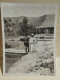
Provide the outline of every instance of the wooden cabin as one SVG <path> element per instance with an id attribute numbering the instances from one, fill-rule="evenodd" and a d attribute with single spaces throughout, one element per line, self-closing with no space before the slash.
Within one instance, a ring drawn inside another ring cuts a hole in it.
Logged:
<path id="1" fill-rule="evenodd" d="M 54 30 L 55 22 L 55 15 L 54 14 L 52 15 L 46 15 L 46 18 L 45 19 L 40 26 L 36 26 L 36 34 L 54 34 Z"/>

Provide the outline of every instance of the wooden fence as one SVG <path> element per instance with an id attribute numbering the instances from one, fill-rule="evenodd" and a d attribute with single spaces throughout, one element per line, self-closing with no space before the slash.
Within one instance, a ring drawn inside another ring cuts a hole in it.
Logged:
<path id="1" fill-rule="evenodd" d="M 40 35 L 35 35 L 36 40 L 41 41 L 46 40 L 44 41 L 49 41 L 54 39 L 54 34 L 38 34 Z"/>

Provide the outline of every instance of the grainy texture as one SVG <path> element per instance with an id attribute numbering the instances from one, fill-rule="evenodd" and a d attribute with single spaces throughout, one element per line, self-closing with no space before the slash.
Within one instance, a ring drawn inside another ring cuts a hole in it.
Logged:
<path id="1" fill-rule="evenodd" d="M 5 75 L 6 74 L 12 74 L 16 75 L 14 74 L 31 75 L 42 75 L 49 76 L 47 75 L 51 76 L 55 75 L 54 58 L 55 60 L 54 51 L 54 46 L 52 45 L 56 44 L 54 42 L 55 37 L 54 39 L 55 31 L 54 33 L 55 25 L 54 27 L 55 20 L 56 10 L 56 6 L 54 5 L 42 5 L 38 4 L 38 6 L 31 4 L 31 5 L 30 7 L 27 3 L 25 7 L 23 3 L 22 6 L 20 6 L 21 4 L 6 3 L 6 4 L 3 3 L 1 7 L 2 11 L 2 24 L 5 24 L 3 25 L 2 25 L 2 29 L 4 29 L 3 34 L 3 40 L 4 38 L 4 33 L 5 35 L 5 39 L 3 43 L 5 47 L 4 57 L 5 56 L 4 58 L 3 56 L 4 61 L 3 59 L 3 68 L 4 66 L 3 72 L 4 70 L 3 74 Z M 26 53 L 24 54 L 29 53 L 25 56 L 21 57 L 21 61 L 20 58 L 17 62 L 17 59 L 20 57 L 17 57 L 17 53 L 21 54 Z M 11 53 L 12 53 L 11 55 L 7 55 Z M 17 13 L 18 10 L 18 15 Z M 11 4 L 11 8 L 10 6 Z M 12 6 L 13 4 L 13 8 Z M 18 4 L 18 8 L 17 6 Z M 16 55 L 16 59 L 15 57 Z M 43 11 L 45 12 L 42 12 Z M 14 13 L 11 13 L 12 12 Z M 6 52 L 6 55 L 5 54 Z M 13 54 L 15 55 L 12 55 Z"/>
<path id="2" fill-rule="evenodd" d="M 0 13 L 0 66 L 3 73 L 3 55 L 2 44 L 2 35 L 1 24 L 1 10 Z"/>
<path id="3" fill-rule="evenodd" d="M 0 2 L 9 2 L 16 3 L 14 2 L 20 3 L 18 2 L 23 3 L 45 3 L 54 4 L 58 4 L 59 6 L 58 11 L 58 15 L 56 29 L 56 53 L 57 57 L 60 57 L 60 26 L 59 28 L 60 22 L 60 0 L 32 0 L 34 1 L 30 0 L 0 0 Z M 0 22 L 0 66 L 2 70 L 2 63 L 3 65 L 2 61 L 2 57 L 3 53 L 2 48 L 2 38 L 1 34 L 2 36 L 1 29 L 1 19 Z M 1 17 L 1 16 L 0 15 L 0 17 Z M 39 79 L 40 79 L 40 78 L 39 77 Z"/>

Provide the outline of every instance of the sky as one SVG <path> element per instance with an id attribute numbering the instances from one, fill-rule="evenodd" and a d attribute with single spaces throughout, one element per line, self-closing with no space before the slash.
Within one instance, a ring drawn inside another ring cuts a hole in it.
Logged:
<path id="1" fill-rule="evenodd" d="M 33 17 L 37 17 L 47 14 L 55 14 L 56 12 L 56 5 L 50 4 L 52 5 L 48 4 L 24 4 L 10 3 L 4 3 L 6 4 L 2 3 L 1 8 L 2 6 L 2 15 L 5 17 L 18 17 L 22 16 Z"/>

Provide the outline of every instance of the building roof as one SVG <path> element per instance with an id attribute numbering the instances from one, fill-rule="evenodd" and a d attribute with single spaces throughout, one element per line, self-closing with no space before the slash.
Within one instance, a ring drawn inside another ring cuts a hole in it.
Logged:
<path id="1" fill-rule="evenodd" d="M 54 13 L 53 15 L 46 15 L 45 19 L 40 26 L 35 27 L 37 28 L 43 28 L 50 27 L 54 27 L 55 17 Z"/>

